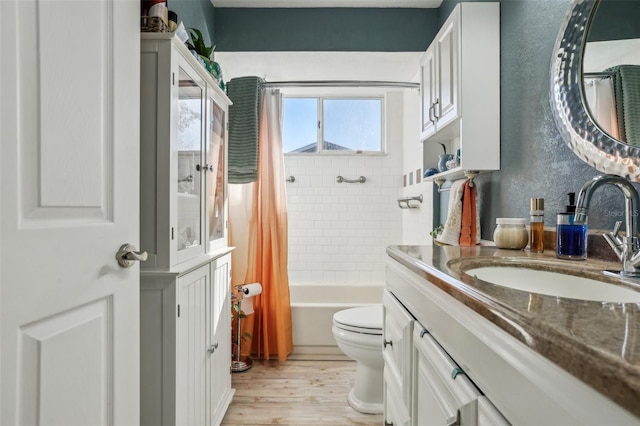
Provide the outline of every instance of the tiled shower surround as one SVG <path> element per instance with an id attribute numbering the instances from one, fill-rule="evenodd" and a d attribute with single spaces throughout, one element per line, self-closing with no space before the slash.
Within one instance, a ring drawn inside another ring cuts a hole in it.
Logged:
<path id="1" fill-rule="evenodd" d="M 386 155 L 285 155 L 285 176 L 295 176 L 295 182 L 287 184 L 289 231 L 289 278 L 291 283 L 323 282 L 328 283 L 384 283 L 385 250 L 388 245 L 402 240 L 402 214 L 397 202 L 402 184 L 402 168 L 401 141 L 388 141 Z M 337 183 L 335 178 L 339 175 L 352 180 L 365 175 L 366 183 Z"/>

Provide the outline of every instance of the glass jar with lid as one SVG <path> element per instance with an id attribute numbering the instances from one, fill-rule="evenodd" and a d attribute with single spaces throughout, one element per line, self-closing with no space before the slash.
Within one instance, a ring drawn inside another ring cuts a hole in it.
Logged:
<path id="1" fill-rule="evenodd" d="M 496 227 L 493 235 L 494 241 L 497 247 L 507 249 L 523 249 L 527 246 L 529 238 L 528 232 L 525 225 L 527 220 L 523 218 L 496 218 Z"/>

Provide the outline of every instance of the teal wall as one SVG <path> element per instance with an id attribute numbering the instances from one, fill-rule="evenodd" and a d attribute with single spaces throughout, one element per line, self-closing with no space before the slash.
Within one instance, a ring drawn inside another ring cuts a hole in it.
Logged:
<path id="1" fill-rule="evenodd" d="M 259 8 L 217 8 L 215 16 L 215 35 L 218 51 L 420 51 L 425 50 L 437 31 L 437 11 L 433 9 L 407 9 L 399 8 L 391 9 L 369 8 Z"/>
<path id="2" fill-rule="evenodd" d="M 215 9 L 210 0 L 169 0 L 168 5 L 169 10 L 176 12 L 178 16 L 178 22 L 183 21 L 185 28 L 196 28 L 200 30 L 204 36 L 206 45 L 211 46 L 214 35 Z"/>

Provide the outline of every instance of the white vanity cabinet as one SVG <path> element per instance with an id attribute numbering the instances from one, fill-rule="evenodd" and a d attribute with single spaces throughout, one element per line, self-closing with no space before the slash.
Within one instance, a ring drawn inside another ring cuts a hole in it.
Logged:
<path id="1" fill-rule="evenodd" d="M 430 180 L 445 176 L 450 179 L 462 178 L 464 170 L 475 170 L 479 171 L 498 170 L 500 166 L 500 19 L 499 2 L 462 2 L 457 4 L 421 59 L 421 119 L 420 140 L 427 144 L 444 143 L 449 153 L 455 153 L 458 148 L 461 152 L 460 167 L 426 178 Z M 425 168 L 432 167 L 437 162 L 437 158 L 425 158 Z M 425 154 L 441 151 L 437 149 L 425 149 Z"/>
<path id="2" fill-rule="evenodd" d="M 503 426 L 509 424 L 493 405 L 480 391 L 453 360 L 427 331 L 396 298 L 391 292 L 385 290 L 383 296 L 384 318 L 384 344 L 383 355 L 384 363 L 385 413 L 385 424 L 397 426 L 450 425 L 464 425 Z"/>
<path id="3" fill-rule="evenodd" d="M 413 333 L 412 390 L 410 408 L 412 425 L 439 424 L 490 425 L 528 425 L 637 424 L 639 419 L 561 367 L 543 356 L 450 294 L 445 290 L 464 288 L 463 284 L 449 277 L 437 267 L 429 266 L 427 273 L 421 266 L 431 262 L 430 247 L 426 247 L 416 262 L 400 255 L 398 262 L 390 257 L 386 264 L 386 290 L 392 294 L 415 320 Z M 434 256 L 439 265 L 443 258 Z M 518 328 L 525 336 L 528 330 Z"/>
<path id="4" fill-rule="evenodd" d="M 229 99 L 203 67 L 177 37 L 164 33 L 143 33 L 141 41 L 141 245 L 149 253 L 149 259 L 140 266 L 144 269 L 167 269 L 227 246 L 226 189 L 226 130 Z"/>
<path id="5" fill-rule="evenodd" d="M 230 253 L 192 270 L 174 274 L 142 272 L 141 280 L 141 425 L 215 425 L 220 424 L 233 396 L 230 371 L 231 358 Z"/>

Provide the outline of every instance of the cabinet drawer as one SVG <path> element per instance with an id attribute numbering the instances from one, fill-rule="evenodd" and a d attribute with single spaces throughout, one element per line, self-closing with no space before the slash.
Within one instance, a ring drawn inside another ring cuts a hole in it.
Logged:
<path id="1" fill-rule="evenodd" d="M 414 366 L 416 370 L 416 379 L 414 384 L 413 401 L 414 410 L 412 418 L 415 425 L 428 424 L 449 424 L 460 416 L 461 412 L 468 411 L 470 407 L 481 396 L 480 392 L 464 373 L 430 334 L 422 332 L 423 329 L 418 322 L 413 334 L 414 352 Z"/>

